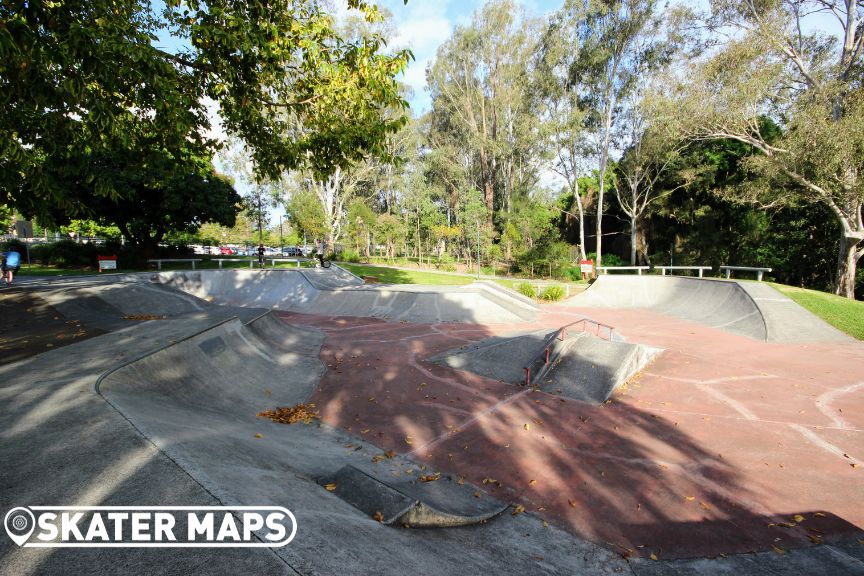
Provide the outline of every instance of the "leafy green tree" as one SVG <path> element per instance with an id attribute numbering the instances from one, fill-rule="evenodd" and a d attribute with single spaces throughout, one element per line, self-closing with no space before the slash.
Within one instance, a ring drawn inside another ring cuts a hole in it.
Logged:
<path id="1" fill-rule="evenodd" d="M 233 226 L 240 199 L 228 180 L 216 173 L 208 160 L 203 158 L 189 158 L 182 162 L 171 155 L 154 151 L 142 157 L 137 151 L 117 150 L 112 153 L 89 156 L 86 160 L 107 179 L 112 187 L 124 192 L 114 198 L 100 194 L 95 183 L 86 179 L 73 179 L 61 164 L 58 168 L 48 163 L 49 171 L 59 182 L 63 173 L 68 196 L 86 206 L 92 218 L 102 225 L 115 225 L 127 240 L 146 258 L 155 254 L 158 245 L 170 233 L 186 232 L 195 233 L 203 222 L 214 221 L 226 226 Z M 60 207 L 50 214 L 55 224 L 66 221 L 66 212 Z"/>
<path id="2" fill-rule="evenodd" d="M 354 244 L 356 253 L 369 257 L 370 238 L 376 223 L 376 217 L 365 201 L 356 198 L 350 202 L 347 212 L 347 231 Z"/>
<path id="3" fill-rule="evenodd" d="M 286 205 L 286 212 L 291 223 L 311 241 L 317 239 L 324 238 L 327 230 L 326 217 L 321 205 L 313 191 L 306 188 L 298 188 L 291 196 Z"/>
<path id="4" fill-rule="evenodd" d="M 862 217 L 864 193 L 864 100 L 862 56 L 864 29 L 860 0 L 826 1 L 792 0 L 785 2 L 738 2 L 719 0 L 712 4 L 712 15 L 705 20 L 715 30 L 735 31 L 718 48 L 710 52 L 664 100 L 667 117 L 678 120 L 684 131 L 693 139 L 734 139 L 750 145 L 755 151 L 743 165 L 753 176 L 753 185 L 739 190 L 739 198 L 761 206 L 792 205 L 803 202 L 820 202 L 833 213 L 840 228 L 835 287 L 835 293 L 853 298 L 857 263 L 864 254 L 864 221 Z M 813 12 L 827 14 L 837 26 L 833 35 L 817 32 L 805 33 L 804 19 Z M 768 114 L 783 130 L 777 140 L 763 131 L 762 115 Z"/>
<path id="5" fill-rule="evenodd" d="M 59 206 L 72 217 L 87 211 L 46 168 L 63 163 L 74 178 L 92 182 L 98 195 L 113 197 L 124 191 L 97 164 L 73 161 L 82 149 L 101 156 L 119 149 L 145 149 L 142 133 L 128 130 L 130 124 L 149 122 L 163 149 L 172 153 L 195 145 L 198 155 L 209 156 L 218 142 L 212 141 L 204 96 L 217 103 L 221 126 L 227 133 L 241 138 L 250 148 L 257 175 L 275 180 L 285 170 L 304 166 L 323 176 L 371 154 L 385 154 L 384 137 L 399 128 L 403 118 L 382 116 L 382 108 L 406 106 L 394 79 L 411 57 L 407 51 L 386 55 L 384 38 L 378 34 L 344 41 L 322 1 L 169 0 L 163 5 L 137 0 L 120 3 L 109 0 L 72 0 L 61 2 L 7 2 L 0 4 L 0 84 L 0 201 L 32 210 L 37 206 Z M 348 6 L 370 22 L 382 19 L 379 10 L 362 0 L 348 0 Z M 173 52 L 160 48 L 160 36 L 171 36 L 180 48 Z"/>

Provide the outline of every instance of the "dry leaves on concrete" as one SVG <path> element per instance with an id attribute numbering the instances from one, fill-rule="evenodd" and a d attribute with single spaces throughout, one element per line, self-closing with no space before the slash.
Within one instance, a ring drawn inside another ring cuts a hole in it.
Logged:
<path id="1" fill-rule="evenodd" d="M 274 410 L 266 410 L 258 413 L 257 416 L 263 418 L 268 418 L 274 422 L 286 424 L 293 424 L 299 422 L 306 424 L 310 424 L 313 420 L 320 418 L 320 413 L 316 408 L 315 404 L 309 404 L 300 403 L 291 407 L 279 407 Z"/>

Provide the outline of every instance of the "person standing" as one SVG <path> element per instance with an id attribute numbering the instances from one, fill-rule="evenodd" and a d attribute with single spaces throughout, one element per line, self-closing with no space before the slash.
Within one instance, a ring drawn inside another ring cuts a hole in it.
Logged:
<path id="1" fill-rule="evenodd" d="M 3 253 L 2 266 L 2 275 L 6 282 L 6 287 L 11 286 L 15 275 L 20 269 L 20 254 L 16 251 L 13 250 Z"/>
<path id="2" fill-rule="evenodd" d="M 265 248 L 262 241 L 262 243 L 260 243 L 258 249 L 257 248 L 259 265 L 262 269 L 264 266 L 264 262 Z"/>
<path id="3" fill-rule="evenodd" d="M 319 261 L 320 266 L 324 268 L 324 257 L 326 249 L 326 241 L 322 239 L 316 239 L 315 243 L 316 245 L 316 256 Z"/>

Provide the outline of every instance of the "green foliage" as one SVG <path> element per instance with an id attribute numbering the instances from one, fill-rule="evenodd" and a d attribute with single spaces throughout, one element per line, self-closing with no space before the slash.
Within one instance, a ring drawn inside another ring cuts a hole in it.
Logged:
<path id="1" fill-rule="evenodd" d="M 537 294 L 534 288 L 529 282 L 523 282 L 516 285 L 515 288 L 521 294 L 531 298 L 536 298 Z"/>
<path id="2" fill-rule="evenodd" d="M 436 268 L 445 271 L 451 272 L 456 271 L 456 265 L 453 257 L 446 253 L 444 253 L 436 258 L 435 263 Z"/>
<path id="3" fill-rule="evenodd" d="M 356 263 L 362 262 L 361 261 L 360 255 L 355 251 L 351 249 L 345 249 L 339 254 L 337 259 L 343 262 Z"/>
<path id="4" fill-rule="evenodd" d="M 46 162 L 65 163 L 71 150 L 93 157 L 121 148 L 150 149 L 146 136 L 129 129 L 130 124 L 147 123 L 169 155 L 190 145 L 200 153 L 212 152 L 216 143 L 208 138 L 207 97 L 218 103 L 223 129 L 242 138 L 249 147 L 258 173 L 276 178 L 282 171 L 306 165 L 321 174 L 370 155 L 387 155 L 383 140 L 402 125 L 402 116 L 382 116 L 381 109 L 405 106 L 395 79 L 411 56 L 410 51 L 384 54 L 385 39 L 376 33 L 346 40 L 341 37 L 323 3 L 310 0 L 291 2 L 248 2 L 244 0 L 208 0 L 166 3 L 164 12 L 144 1 L 70 0 L 66 2 L 19 2 L 0 5 L 0 81 L 3 85 L 0 121 L 0 189 L 5 195 L 4 202 L 33 208 L 56 205 L 73 217 L 87 206 L 66 195 L 66 187 L 45 168 Z M 68 166 L 69 174 L 90 183 L 100 195 L 116 198 L 126 190 L 104 177 L 102 167 L 76 161 Z M 363 0 L 349 0 L 348 6 L 370 22 L 379 22 L 381 13 Z M 171 54 L 160 48 L 159 36 L 171 36 L 180 48 Z"/>
<path id="5" fill-rule="evenodd" d="M 312 239 L 321 238 L 325 236 L 327 229 L 324 212 L 320 203 L 315 196 L 313 192 L 307 189 L 302 189 L 295 192 L 292 196 L 286 208 L 290 220 L 295 227 L 300 231 L 306 234 L 308 238 Z"/>
<path id="6" fill-rule="evenodd" d="M 543 289 L 540 295 L 540 298 L 547 301 L 559 301 L 564 297 L 565 293 L 564 287 L 557 285 L 550 285 Z"/>

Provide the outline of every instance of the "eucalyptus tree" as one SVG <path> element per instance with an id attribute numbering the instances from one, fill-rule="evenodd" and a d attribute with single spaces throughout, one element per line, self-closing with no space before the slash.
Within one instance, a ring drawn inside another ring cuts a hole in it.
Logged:
<path id="1" fill-rule="evenodd" d="M 621 143 L 617 141 L 620 128 L 621 111 L 626 99 L 665 53 L 662 45 L 666 41 L 661 34 L 663 23 L 657 0 L 567 0 L 557 16 L 562 25 L 573 29 L 569 32 L 576 47 L 567 65 L 570 75 L 571 89 L 578 91 L 581 105 L 586 113 L 585 124 L 593 138 L 593 152 L 597 165 L 599 188 L 596 201 L 596 240 L 597 266 L 602 265 L 602 230 L 607 173 L 610 163 L 610 153 Z"/>
<path id="2" fill-rule="evenodd" d="M 859 0 L 773 0 L 765 2 L 724 0 L 713 2 L 706 21 L 722 41 L 668 94 L 665 101 L 667 116 L 678 121 L 684 131 L 693 139 L 734 139 L 749 145 L 754 152 L 744 165 L 756 179 L 736 190 L 736 199 L 764 207 L 806 201 L 823 204 L 834 214 L 840 233 L 836 273 L 836 294 L 853 298 L 857 262 L 864 254 L 864 221 L 861 216 L 864 196 L 864 4 Z M 764 132 L 766 116 L 782 129 L 778 136 Z M 807 23 L 814 14 L 825 15 L 817 29 Z"/>
<path id="3" fill-rule="evenodd" d="M 586 211 L 588 207 L 588 198 L 580 187 L 580 176 L 585 167 L 588 147 L 587 132 L 585 125 L 585 112 L 581 105 L 578 87 L 573 85 L 570 78 L 571 66 L 580 49 L 576 35 L 576 26 L 568 19 L 569 13 L 562 11 L 552 15 L 542 36 L 533 80 L 542 105 L 538 109 L 543 137 L 547 145 L 552 171 L 564 180 L 573 199 L 571 204 L 561 209 L 567 217 L 576 219 L 578 227 L 578 248 L 582 260 L 586 259 Z M 513 240 L 522 236 L 511 222 L 502 236 L 509 250 Z"/>
<path id="4" fill-rule="evenodd" d="M 486 208 L 487 226 L 491 228 L 496 208 L 509 209 L 516 189 L 525 189 L 536 177 L 536 163 L 531 156 L 535 147 L 527 140 L 538 137 L 532 126 L 531 91 L 526 73 L 536 42 L 536 23 L 525 16 L 524 11 L 510 0 L 496 0 L 486 4 L 477 12 L 469 25 L 457 28 L 450 39 L 439 48 L 436 58 L 427 71 L 427 82 L 432 98 L 430 139 L 447 146 L 451 168 L 467 160 L 469 181 L 481 191 Z"/>

